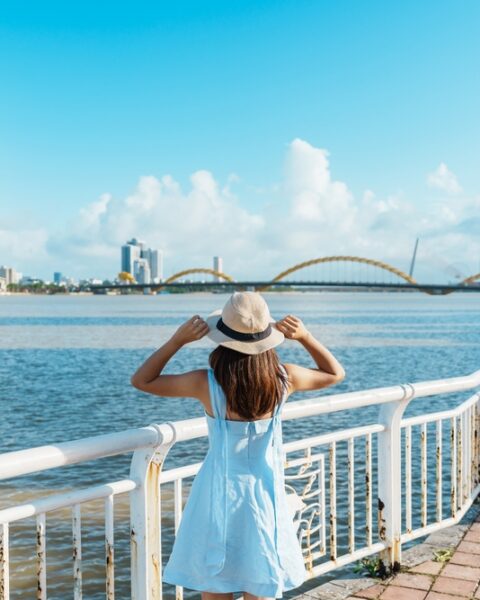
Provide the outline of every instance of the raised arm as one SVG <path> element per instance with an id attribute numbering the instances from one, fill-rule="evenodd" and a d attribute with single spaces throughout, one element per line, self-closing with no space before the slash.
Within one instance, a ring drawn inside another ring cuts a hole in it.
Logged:
<path id="1" fill-rule="evenodd" d="M 168 362 L 185 344 L 201 339 L 210 330 L 207 324 L 199 315 L 195 315 L 190 319 L 182 324 L 168 341 L 157 350 L 143 363 L 131 377 L 131 384 L 136 388 L 145 392 L 161 396 L 189 397 L 203 399 L 208 392 L 208 384 L 205 370 L 200 369 L 180 374 L 161 375 L 162 371 Z"/>
<path id="2" fill-rule="evenodd" d="M 297 316 L 289 315 L 276 323 L 276 327 L 284 334 L 287 339 L 297 340 L 307 351 L 315 361 L 317 368 L 309 368 L 294 364 L 285 364 L 289 379 L 290 394 L 296 391 L 303 391 L 319 389 L 333 385 L 342 381 L 345 377 L 345 371 L 342 366 L 332 353 L 309 332 L 301 320 Z"/>

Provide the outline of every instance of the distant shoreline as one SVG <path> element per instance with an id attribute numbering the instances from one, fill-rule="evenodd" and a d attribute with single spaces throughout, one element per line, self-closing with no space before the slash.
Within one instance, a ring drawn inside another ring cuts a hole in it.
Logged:
<path id="1" fill-rule="evenodd" d="M 230 294 L 230 291 L 212 291 L 198 290 L 200 291 L 170 292 L 166 291 L 150 293 L 145 294 L 136 292 L 127 294 L 118 292 L 95 293 L 90 291 L 49 293 L 19 292 L 0 292 L 0 298 L 9 296 L 40 297 L 52 297 L 105 296 L 125 296 L 134 297 L 165 295 L 173 296 L 180 295 L 223 295 Z M 265 290 L 260 292 L 264 294 L 298 295 L 308 293 L 375 293 L 415 293 L 420 290 L 414 289 L 389 289 L 367 288 L 340 288 L 332 287 L 333 288 L 287 290 L 285 289 Z"/>

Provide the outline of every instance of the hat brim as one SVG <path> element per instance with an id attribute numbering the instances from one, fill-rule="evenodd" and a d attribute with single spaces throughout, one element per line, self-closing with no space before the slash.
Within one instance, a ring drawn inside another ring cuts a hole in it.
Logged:
<path id="1" fill-rule="evenodd" d="M 277 346 L 283 342 L 285 338 L 283 333 L 278 330 L 274 325 L 275 321 L 271 320 L 272 330 L 269 336 L 261 340 L 249 341 L 240 341 L 232 339 L 220 331 L 216 326 L 222 314 L 222 310 L 218 309 L 207 316 L 205 320 L 209 327 L 209 331 L 207 337 L 218 344 L 245 354 L 258 354 L 271 349 Z"/>

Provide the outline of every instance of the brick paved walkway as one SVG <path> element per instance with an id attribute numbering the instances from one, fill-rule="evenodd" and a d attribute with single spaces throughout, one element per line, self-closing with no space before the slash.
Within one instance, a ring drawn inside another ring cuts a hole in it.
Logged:
<path id="1" fill-rule="evenodd" d="M 385 582 L 381 582 L 348 596 L 349 600 L 365 599 L 396 600 L 451 600 L 480 599 L 480 515 L 468 529 L 455 550 L 451 558 L 446 562 L 437 562 L 429 560 L 398 574 Z"/>

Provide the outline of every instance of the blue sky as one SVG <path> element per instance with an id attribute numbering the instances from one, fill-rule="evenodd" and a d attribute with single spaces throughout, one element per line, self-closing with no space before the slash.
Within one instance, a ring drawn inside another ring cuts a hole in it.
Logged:
<path id="1" fill-rule="evenodd" d="M 253 257 L 262 255 L 254 274 L 268 276 L 296 261 L 330 254 L 353 253 L 386 260 L 406 269 L 416 236 L 420 236 L 419 263 L 424 252 L 423 280 L 448 278 L 448 264 L 468 275 L 480 269 L 480 195 L 479 40 L 480 4 L 473 0 L 412 2 L 306 1 L 224 2 L 178 0 L 174 2 L 3 2 L 0 11 L 0 70 L 3 90 L 0 96 L 0 264 L 10 264 L 25 273 L 49 277 L 55 269 L 76 276 L 112 276 L 118 271 L 118 244 L 126 235 L 140 237 L 165 250 L 167 273 L 186 266 L 209 266 L 212 254 L 220 254 L 235 276 L 251 274 Z M 343 208 L 356 216 L 347 226 L 340 215 Z M 186 223 L 193 207 L 199 207 L 196 223 Z M 218 209 L 220 215 L 213 230 L 209 212 Z M 284 229 L 293 229 L 280 243 Z"/>

